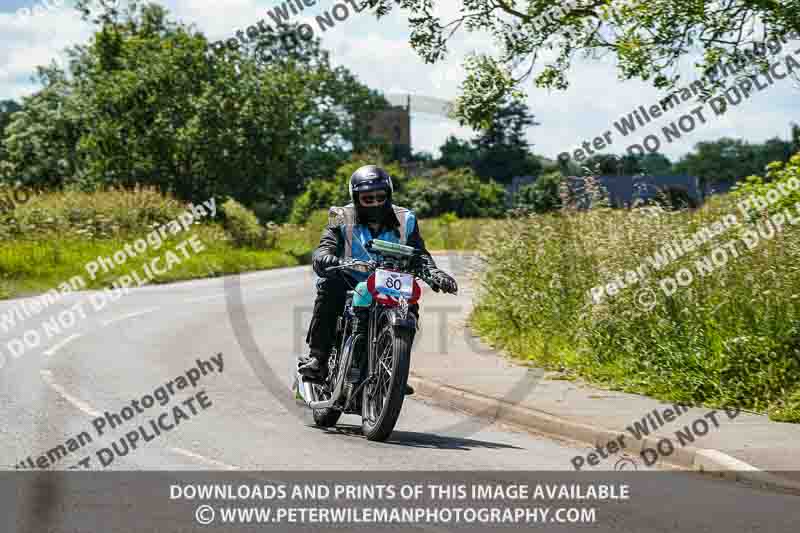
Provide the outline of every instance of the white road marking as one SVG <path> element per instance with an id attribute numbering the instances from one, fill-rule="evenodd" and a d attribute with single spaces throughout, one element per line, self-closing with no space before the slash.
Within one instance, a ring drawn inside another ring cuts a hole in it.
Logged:
<path id="1" fill-rule="evenodd" d="M 131 313 L 102 322 L 102 324 L 104 327 L 116 322 L 143 315 L 153 312 L 159 309 L 158 307 L 155 307 Z"/>
<path id="2" fill-rule="evenodd" d="M 96 410 L 85 402 L 71 395 L 60 385 L 53 380 L 52 372 L 45 370 L 41 370 L 40 375 L 43 381 L 72 405 L 84 413 L 94 418 L 101 417 L 103 414 Z M 239 470 L 240 467 L 229 465 L 225 463 L 211 459 L 184 449 L 174 447 L 170 447 L 169 450 L 208 465 L 224 468 L 228 470 Z"/>
<path id="3" fill-rule="evenodd" d="M 197 298 L 188 299 L 183 302 L 187 303 L 191 303 L 195 302 L 211 300 L 212 299 L 221 298 L 225 296 L 225 294 L 217 294 L 219 295 L 215 295 Z"/>
<path id="4" fill-rule="evenodd" d="M 102 413 L 95 410 L 88 404 L 66 392 L 63 388 L 52 379 L 52 373 L 47 370 L 41 370 L 40 374 L 44 382 L 48 385 L 70 403 L 83 412 L 94 418 L 102 416 Z"/>
<path id="5" fill-rule="evenodd" d="M 218 461 L 203 456 L 181 448 L 172 447 L 168 449 L 174 452 L 191 458 L 209 465 L 220 467 L 230 470 L 239 470 L 240 467 L 229 465 L 225 463 Z"/>
<path id="6" fill-rule="evenodd" d="M 53 355 L 59 350 L 69 343 L 82 336 L 79 334 L 74 334 L 69 336 L 55 345 L 48 349 L 43 352 L 43 354 L 49 357 Z"/>

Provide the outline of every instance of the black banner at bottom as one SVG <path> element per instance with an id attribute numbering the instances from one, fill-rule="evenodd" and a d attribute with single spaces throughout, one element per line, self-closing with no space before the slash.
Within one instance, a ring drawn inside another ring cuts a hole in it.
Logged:
<path id="1" fill-rule="evenodd" d="M 51 533 L 317 531 L 332 529 L 339 531 L 480 531 L 516 529 L 564 532 L 579 531 L 699 531 L 728 533 L 736 531 L 796 532 L 800 521 L 800 500 L 793 494 L 775 492 L 694 473 L 678 472 L 359 472 L 162 472 L 0 472 L 0 531 L 11 533 Z"/>

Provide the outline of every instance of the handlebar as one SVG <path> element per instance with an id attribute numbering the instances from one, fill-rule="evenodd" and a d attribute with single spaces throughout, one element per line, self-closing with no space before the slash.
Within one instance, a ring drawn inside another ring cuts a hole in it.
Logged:
<path id="1" fill-rule="evenodd" d="M 350 268 L 354 265 L 362 265 L 366 267 L 373 271 L 376 267 L 375 263 L 370 262 L 355 260 L 350 261 L 343 262 L 338 265 L 326 268 L 325 271 L 328 272 L 332 272 L 337 270 L 341 270 Z"/>
<path id="2" fill-rule="evenodd" d="M 325 273 L 331 273 L 342 270 L 351 269 L 355 265 L 362 265 L 368 268 L 370 272 L 375 270 L 378 266 L 375 262 L 371 261 L 350 260 L 341 263 L 338 265 L 325 268 Z M 435 280 L 426 265 L 420 268 L 416 268 L 409 272 L 422 280 L 432 288 L 436 289 L 441 288 L 441 285 Z"/>
<path id="3" fill-rule="evenodd" d="M 437 292 L 442 289 L 442 284 L 432 275 L 429 264 L 424 259 L 423 251 L 410 246 L 379 240 L 371 240 L 364 246 L 369 253 L 375 253 L 381 256 L 389 256 L 401 261 L 407 261 L 408 268 L 407 272 L 421 279 Z M 347 269 L 351 269 L 364 273 L 370 273 L 380 266 L 380 261 L 366 261 L 350 259 L 336 266 L 326 267 L 325 272 L 330 273 Z M 362 268 L 353 268 L 355 266 Z"/>

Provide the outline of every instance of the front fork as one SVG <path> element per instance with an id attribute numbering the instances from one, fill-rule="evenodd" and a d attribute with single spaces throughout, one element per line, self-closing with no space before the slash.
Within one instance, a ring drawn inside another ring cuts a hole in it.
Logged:
<path id="1" fill-rule="evenodd" d="M 369 379 L 376 379 L 377 360 L 378 320 L 381 313 L 385 311 L 388 315 L 389 321 L 394 330 L 403 329 L 409 329 L 412 333 L 412 342 L 418 326 L 415 314 L 409 311 L 407 306 L 387 307 L 376 305 L 370 307 L 369 318 L 369 337 L 368 363 L 367 368 Z"/>

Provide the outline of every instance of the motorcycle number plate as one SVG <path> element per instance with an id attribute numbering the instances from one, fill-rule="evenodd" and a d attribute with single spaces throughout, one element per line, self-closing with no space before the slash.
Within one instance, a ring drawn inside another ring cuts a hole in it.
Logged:
<path id="1" fill-rule="evenodd" d="M 375 290 L 380 293 L 395 297 L 403 297 L 407 299 L 411 298 L 413 294 L 413 275 L 378 269 L 376 272 Z"/>

